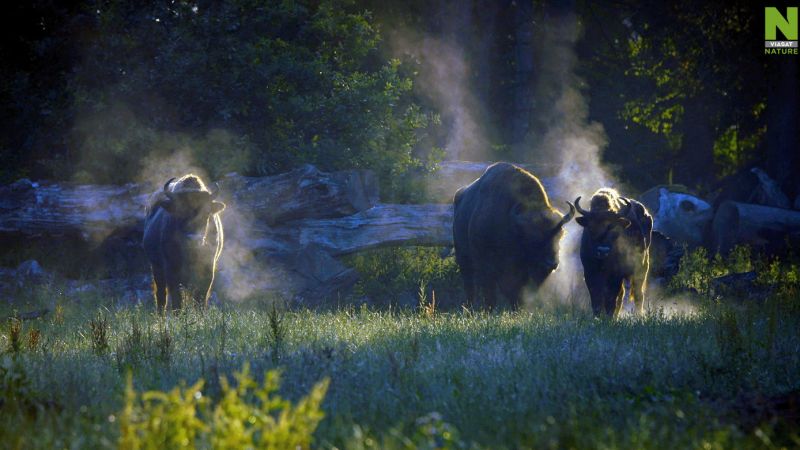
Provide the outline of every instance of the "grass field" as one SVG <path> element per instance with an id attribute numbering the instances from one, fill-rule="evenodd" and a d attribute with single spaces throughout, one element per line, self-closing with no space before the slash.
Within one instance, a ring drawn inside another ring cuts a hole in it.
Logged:
<path id="1" fill-rule="evenodd" d="M 249 362 L 251 372 L 259 381 L 267 370 L 281 368 L 280 395 L 295 403 L 325 377 L 331 381 L 321 408 L 325 415 L 313 435 L 314 448 L 752 448 L 798 446 L 796 391 L 800 388 L 800 320 L 795 301 L 775 298 L 758 305 L 701 303 L 693 317 L 652 313 L 643 319 L 594 320 L 583 312 L 545 310 L 491 313 L 466 311 L 370 310 L 364 307 L 347 307 L 334 311 L 285 311 L 257 302 L 189 312 L 163 319 L 145 307 L 111 310 L 101 298 L 61 304 L 41 293 L 14 307 L 22 311 L 46 304 L 52 311 L 42 319 L 5 322 L 0 337 L 0 394 L 0 442 L 8 448 L 115 448 L 118 444 L 126 376 L 130 371 L 135 391 L 166 391 L 204 379 L 203 394 L 213 405 L 222 397 L 221 375 L 229 376 Z M 208 443 L 198 438 L 194 445 L 207 448 Z M 3 317 L 13 313 L 10 306 L 4 306 Z"/>

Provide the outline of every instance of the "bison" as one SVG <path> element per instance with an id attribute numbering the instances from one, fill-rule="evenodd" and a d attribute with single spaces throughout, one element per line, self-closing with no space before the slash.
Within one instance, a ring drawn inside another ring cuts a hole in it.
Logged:
<path id="1" fill-rule="evenodd" d="M 220 215 L 226 204 L 215 200 L 216 192 L 212 193 L 198 176 L 189 174 L 178 179 L 172 178 L 164 185 L 163 190 L 154 195 L 147 209 L 144 228 L 143 245 L 152 269 L 154 294 L 157 310 L 165 311 L 168 297 L 172 309 L 180 309 L 182 305 L 182 289 L 197 302 L 207 306 L 212 290 L 217 262 L 222 251 L 224 238 Z"/>
<path id="2" fill-rule="evenodd" d="M 496 288 L 516 307 L 520 305 L 523 286 L 530 283 L 538 287 L 558 265 L 559 242 L 563 234 L 562 228 L 576 213 L 571 203 L 568 215 L 563 215 L 552 207 L 544 188 L 536 177 L 520 167 L 507 163 L 495 163 L 487 168 L 480 178 L 457 191 L 454 197 L 454 211 L 453 234 L 456 260 L 460 270 L 469 304 L 474 304 L 478 289 L 482 291 L 488 308 L 496 306 Z"/>
<path id="3" fill-rule="evenodd" d="M 584 279 L 590 294 L 593 313 L 597 317 L 604 313 L 609 316 L 616 317 L 621 309 L 627 282 L 629 295 L 635 305 L 636 313 L 641 314 L 643 311 L 649 266 L 649 251 L 652 239 L 653 219 L 645 207 L 640 202 L 620 196 L 614 189 L 602 188 L 592 195 L 589 212 L 580 207 L 580 196 L 575 201 L 575 206 L 580 214 L 575 220 L 583 229 L 581 240 L 580 256 L 584 271 Z"/>

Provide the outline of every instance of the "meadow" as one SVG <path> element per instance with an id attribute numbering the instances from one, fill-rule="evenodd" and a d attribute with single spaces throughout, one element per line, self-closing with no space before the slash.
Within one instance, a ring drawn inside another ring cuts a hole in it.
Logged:
<path id="1" fill-rule="evenodd" d="M 118 308 L 106 298 L 59 299 L 57 286 L 37 290 L 0 311 L 2 317 L 43 306 L 52 308 L 50 314 L 36 320 L 5 320 L 0 337 L 0 440 L 5 448 L 163 448 L 167 447 L 228 448 L 212 437 L 220 427 L 220 411 L 230 407 L 234 375 L 247 365 L 251 379 L 239 377 L 238 406 L 257 405 L 276 419 L 282 410 L 291 410 L 284 432 L 304 434 L 296 442 L 318 448 L 771 448 L 798 446 L 796 393 L 800 387 L 800 317 L 796 295 L 776 294 L 761 303 L 695 299 L 693 314 L 669 314 L 653 309 L 644 317 L 601 321 L 576 308 L 535 306 L 525 311 L 483 312 L 458 307 L 439 312 L 423 294 L 419 308 L 378 308 L 351 304 L 328 310 L 283 309 L 272 298 L 184 312 L 163 319 L 149 307 Z M 224 427 L 229 442 L 254 442 L 265 433 L 246 429 L 255 422 L 256 407 Z M 160 424 L 195 424 L 198 432 L 183 441 L 169 441 L 170 429 L 149 436 L 147 431 Z M 258 394 L 265 372 L 279 370 L 280 382 L 268 376 L 271 387 Z M 172 392 L 175 403 L 153 399 L 156 392 Z M 313 390 L 321 401 L 318 409 L 306 398 Z M 129 425 L 132 417 L 141 423 L 138 429 Z M 278 400 L 266 408 L 268 394 Z"/>

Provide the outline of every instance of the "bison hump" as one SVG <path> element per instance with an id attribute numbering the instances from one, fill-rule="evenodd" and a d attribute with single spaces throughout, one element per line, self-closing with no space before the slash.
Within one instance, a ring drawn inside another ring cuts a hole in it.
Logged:
<path id="1" fill-rule="evenodd" d="M 543 186 L 537 177 L 524 169 L 509 163 L 495 163 L 487 169 L 481 178 L 480 190 L 483 197 L 493 197 L 500 201 L 504 199 L 517 203 L 523 203 L 527 205 L 539 205 L 550 207 L 549 200 Z"/>

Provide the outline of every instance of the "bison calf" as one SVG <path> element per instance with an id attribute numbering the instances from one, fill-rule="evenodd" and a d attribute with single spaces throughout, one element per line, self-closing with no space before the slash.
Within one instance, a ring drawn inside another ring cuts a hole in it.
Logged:
<path id="1" fill-rule="evenodd" d="M 462 276 L 468 303 L 473 304 L 479 287 L 485 297 L 487 305 L 491 308 L 495 306 L 497 288 L 516 306 L 520 304 L 523 287 L 530 282 L 538 287 L 558 265 L 559 242 L 563 234 L 562 228 L 576 213 L 571 204 L 568 215 L 563 215 L 552 207 L 543 187 L 537 178 L 523 169 L 508 163 L 495 163 L 487 168 L 483 175 L 471 184 L 458 190 L 454 198 L 454 211 L 453 234 L 456 260 Z"/>
<path id="2" fill-rule="evenodd" d="M 589 212 L 580 207 L 580 196 L 575 201 L 575 206 L 580 214 L 576 221 L 583 229 L 581 241 L 580 256 L 584 271 L 585 281 L 590 294 L 594 316 L 604 314 L 615 317 L 619 314 L 626 290 L 625 281 L 629 283 L 628 292 L 635 305 L 636 311 L 640 315 L 643 311 L 649 266 L 649 249 L 652 237 L 653 219 L 646 209 L 640 202 L 622 197 L 613 189 L 604 188 L 597 191 L 592 197 Z"/>
<path id="3" fill-rule="evenodd" d="M 190 174 L 177 179 L 173 178 L 166 183 L 162 191 L 154 195 L 147 210 L 144 228 L 143 245 L 152 268 L 154 292 L 157 310 L 162 311 L 166 309 L 168 301 L 173 309 L 180 309 L 182 301 L 182 290 L 206 307 L 212 291 L 216 267 L 223 245 L 223 230 L 219 213 L 226 207 L 223 203 L 215 200 L 216 194 L 209 191 L 201 179 L 195 175 Z"/>

